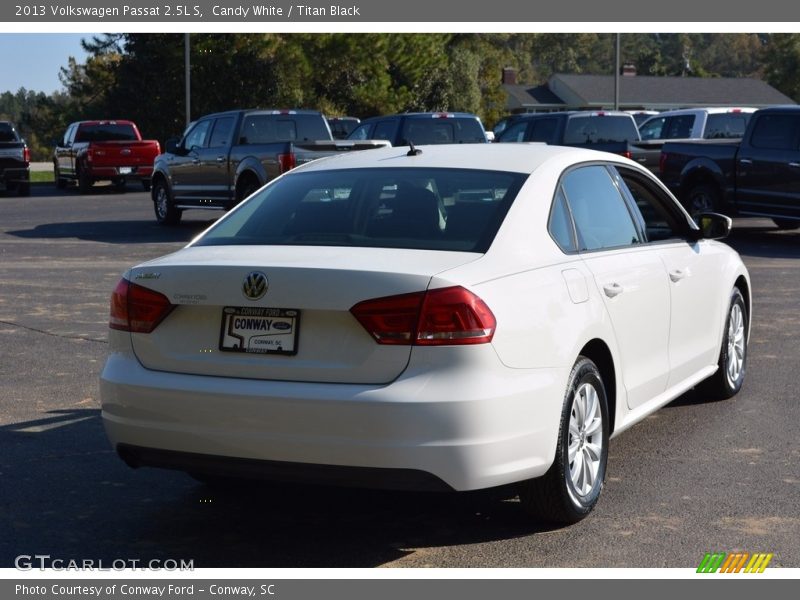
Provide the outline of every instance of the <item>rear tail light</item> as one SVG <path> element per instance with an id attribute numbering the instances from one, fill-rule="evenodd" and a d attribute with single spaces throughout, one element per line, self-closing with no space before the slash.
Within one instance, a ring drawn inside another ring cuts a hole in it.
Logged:
<path id="1" fill-rule="evenodd" d="M 351 312 L 361 324 L 379 344 L 400 345 L 458 345 L 487 343 L 491 341 L 496 327 L 496 319 L 486 304 L 476 295 L 462 287 L 457 286 L 364 301 L 351 308 Z"/>
<path id="2" fill-rule="evenodd" d="M 629 150 L 628 150 L 621 152 L 620 155 L 626 158 L 631 159 L 633 158 L 632 152 Z"/>
<path id="3" fill-rule="evenodd" d="M 281 173 L 284 173 L 296 167 L 296 155 L 293 153 L 282 153 L 278 155 L 279 168 Z"/>
<path id="4" fill-rule="evenodd" d="M 31 157 L 29 148 L 26 145 L 23 149 L 23 162 L 28 163 L 30 163 L 30 159 Z"/>
<path id="5" fill-rule="evenodd" d="M 113 329 L 135 333 L 151 333 L 174 308 L 165 295 L 153 290 L 134 284 L 123 278 L 118 284 L 112 294 L 111 301 L 109 326 Z"/>

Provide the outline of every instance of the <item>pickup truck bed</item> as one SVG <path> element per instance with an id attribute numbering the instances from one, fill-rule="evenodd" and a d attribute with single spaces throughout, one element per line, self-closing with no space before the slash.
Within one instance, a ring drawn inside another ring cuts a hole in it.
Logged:
<path id="1" fill-rule="evenodd" d="M 763 109 L 753 114 L 741 142 L 734 140 L 727 142 L 706 141 L 665 143 L 662 149 L 660 176 L 665 185 L 681 200 L 690 212 L 713 211 L 731 215 L 771 217 L 779 227 L 792 229 L 800 227 L 800 106 L 787 106 Z"/>

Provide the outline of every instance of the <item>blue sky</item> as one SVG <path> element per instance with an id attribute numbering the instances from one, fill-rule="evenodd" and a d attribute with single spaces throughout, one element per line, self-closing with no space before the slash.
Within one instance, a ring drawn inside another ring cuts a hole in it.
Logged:
<path id="1" fill-rule="evenodd" d="M 31 90 L 51 93 L 62 88 L 58 75 L 61 66 L 66 66 L 70 55 L 84 63 L 86 54 L 81 47 L 80 40 L 93 34 L 82 34 L 34 33 L 22 34 L 0 33 L 0 56 L 4 58 L 0 64 L 0 93 L 7 91 L 15 92 L 21 87 Z"/>

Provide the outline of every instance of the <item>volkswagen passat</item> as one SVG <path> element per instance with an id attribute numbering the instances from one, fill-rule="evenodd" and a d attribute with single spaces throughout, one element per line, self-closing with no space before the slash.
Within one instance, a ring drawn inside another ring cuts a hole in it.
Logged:
<path id="1" fill-rule="evenodd" d="M 246 477 L 412 489 L 473 490 L 518 482 L 524 509 L 551 521 L 574 522 L 596 505 L 605 478 L 609 439 L 699 383 L 709 399 L 736 395 L 745 376 L 751 308 L 750 281 L 741 259 L 728 247 L 713 240 L 729 233 L 729 218 L 705 213 L 696 225 L 667 190 L 643 168 L 621 157 L 585 150 L 524 144 L 381 149 L 319 160 L 294 170 L 267 185 L 177 253 L 129 269 L 111 295 L 110 354 L 101 377 L 102 415 L 111 444 L 129 465 L 181 469 L 200 477 Z"/>

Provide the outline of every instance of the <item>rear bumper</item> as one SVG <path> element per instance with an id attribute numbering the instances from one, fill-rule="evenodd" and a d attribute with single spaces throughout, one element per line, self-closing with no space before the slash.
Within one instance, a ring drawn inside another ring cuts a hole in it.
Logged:
<path id="1" fill-rule="evenodd" d="M 420 349 L 401 378 L 385 386 L 264 381 L 167 373 L 144 369 L 131 353 L 111 354 L 101 376 L 102 418 L 111 443 L 129 464 L 262 478 L 409 489 L 443 489 L 468 490 L 492 487 L 543 475 L 554 458 L 564 387 L 569 370 L 552 369 L 522 370 L 503 367 L 490 345 L 469 347 Z"/>
<path id="2" fill-rule="evenodd" d="M 91 177 L 96 180 L 110 180 L 122 178 L 129 179 L 148 179 L 152 176 L 153 170 L 152 164 L 148 166 L 92 166 L 89 172 Z M 125 172 L 127 169 L 131 169 L 130 172 Z"/>
<path id="3" fill-rule="evenodd" d="M 16 167 L 0 169 L 0 185 L 3 185 L 7 187 L 14 187 L 20 183 L 26 183 L 30 181 L 30 168 L 21 166 L 22 167 Z"/>

